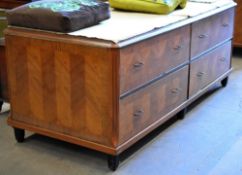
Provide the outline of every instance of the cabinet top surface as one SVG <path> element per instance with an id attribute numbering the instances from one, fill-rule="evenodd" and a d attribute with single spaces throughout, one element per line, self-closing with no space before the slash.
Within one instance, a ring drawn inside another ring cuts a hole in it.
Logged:
<path id="1" fill-rule="evenodd" d="M 98 45 L 102 47 L 115 47 L 120 48 L 146 39 L 175 29 L 189 24 L 198 21 L 202 19 L 216 14 L 226 10 L 237 5 L 231 0 L 219 0 L 214 3 L 209 4 L 203 3 L 192 2 L 188 2 L 186 8 L 179 10 L 177 10 L 170 14 L 166 15 L 161 15 L 138 13 L 125 12 L 115 11 L 111 11 L 111 19 L 104 21 L 98 25 L 87 28 L 74 32 L 66 34 L 57 34 L 53 32 L 47 32 L 30 29 L 31 30 L 21 29 L 16 32 L 15 27 L 6 31 L 6 34 L 11 34 L 18 35 L 18 31 L 22 37 L 21 31 L 27 32 L 26 36 L 30 33 L 33 35 L 38 36 L 38 35 L 42 38 L 48 39 L 48 37 L 52 40 L 58 38 L 58 39 L 62 38 L 62 40 L 68 39 L 74 42 L 86 42 L 86 44 L 91 44 Z"/>
<path id="2" fill-rule="evenodd" d="M 143 13 L 127 12 L 112 10 L 110 19 L 102 22 L 101 24 L 84 29 L 74 32 L 67 34 L 75 36 L 82 36 L 90 38 L 96 38 L 111 41 L 115 43 L 121 43 L 128 40 L 131 40 L 135 37 L 141 37 L 149 32 L 151 34 L 162 33 L 170 30 L 170 28 L 176 28 L 215 14 L 225 10 L 236 5 L 232 0 L 219 0 L 212 3 L 206 3 L 188 2 L 186 8 L 177 10 L 167 15 L 160 15 Z"/>

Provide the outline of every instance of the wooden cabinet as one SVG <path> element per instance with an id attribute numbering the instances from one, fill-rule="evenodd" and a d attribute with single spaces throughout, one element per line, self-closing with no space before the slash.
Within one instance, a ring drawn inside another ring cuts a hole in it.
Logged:
<path id="1" fill-rule="evenodd" d="M 24 139 L 24 130 L 28 130 L 106 153 L 110 155 L 108 160 L 110 169 L 115 170 L 118 165 L 118 155 L 160 125 L 178 113 L 183 115 L 186 107 L 210 88 L 213 84 L 221 81 L 224 87 L 227 82 L 227 78 L 231 70 L 231 45 L 233 26 L 233 17 L 234 7 L 207 16 L 197 20 L 186 23 L 179 23 L 165 32 L 154 31 L 156 35 L 137 36 L 136 40 L 131 39 L 122 43 L 116 44 L 110 41 L 71 36 L 11 27 L 7 29 L 6 34 L 8 79 L 11 97 L 10 101 L 12 106 L 11 115 L 8 120 L 8 124 L 14 127 L 16 139 L 21 143 Z M 200 35 L 209 36 L 204 38 Z"/>
<path id="2" fill-rule="evenodd" d="M 242 30 L 241 26 L 242 12 L 242 2 L 240 0 L 236 0 L 237 5 L 236 10 L 235 25 L 234 36 L 233 45 L 236 47 L 242 47 Z"/>

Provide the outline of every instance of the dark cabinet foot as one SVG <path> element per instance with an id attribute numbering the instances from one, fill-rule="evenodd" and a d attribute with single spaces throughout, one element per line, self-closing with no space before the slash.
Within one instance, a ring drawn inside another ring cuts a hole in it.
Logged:
<path id="1" fill-rule="evenodd" d="M 0 113 L 2 111 L 2 107 L 4 102 L 2 101 L 0 101 Z"/>
<path id="2" fill-rule="evenodd" d="M 17 141 L 17 142 L 22 143 L 24 141 L 25 135 L 25 130 L 16 128 L 14 128 L 14 132 L 15 138 Z"/>
<path id="3" fill-rule="evenodd" d="M 222 87 L 226 87 L 228 83 L 228 77 L 225 78 L 221 81 Z"/>
<path id="4" fill-rule="evenodd" d="M 119 164 L 119 160 L 120 162 L 119 158 L 118 154 L 117 156 L 109 155 L 108 155 L 108 161 L 107 159 L 108 163 L 108 166 L 110 170 L 114 171 L 118 168 Z"/>
<path id="5" fill-rule="evenodd" d="M 184 119 L 187 112 L 187 108 L 184 108 L 184 109 L 177 113 L 177 119 L 181 120 Z"/>

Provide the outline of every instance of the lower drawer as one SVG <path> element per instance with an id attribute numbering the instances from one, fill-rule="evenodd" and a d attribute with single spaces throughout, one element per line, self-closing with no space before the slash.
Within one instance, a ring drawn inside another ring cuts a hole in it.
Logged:
<path id="1" fill-rule="evenodd" d="M 119 116 L 119 144 L 124 142 L 141 131 L 154 122 L 159 119 L 167 113 L 177 107 L 184 102 L 187 98 L 188 74 L 188 66 L 185 67 L 152 84 L 145 88 L 121 100 L 120 99 Z"/>
<path id="2" fill-rule="evenodd" d="M 231 40 L 223 45 L 196 60 L 192 62 L 191 66 L 190 75 L 190 80 L 189 97 L 193 96 L 214 80 L 216 79 L 224 73 L 229 70 L 230 66 L 231 50 Z"/>

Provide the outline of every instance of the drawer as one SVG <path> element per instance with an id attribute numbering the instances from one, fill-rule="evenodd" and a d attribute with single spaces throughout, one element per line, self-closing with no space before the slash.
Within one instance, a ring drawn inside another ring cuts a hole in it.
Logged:
<path id="1" fill-rule="evenodd" d="M 189 56 L 190 34 L 190 26 L 186 26 L 181 28 L 141 42 L 127 47 L 121 50 L 120 55 L 120 94 L 122 94 L 146 83 L 183 63 L 189 61 Z"/>
<path id="2" fill-rule="evenodd" d="M 188 66 L 185 67 L 159 80 L 145 88 L 140 90 L 135 93 L 120 100 L 119 115 L 119 140 L 121 144 L 144 129 L 151 124 L 159 119 L 167 113 L 174 109 L 184 102 L 187 98 L 188 74 Z"/>
<path id="3" fill-rule="evenodd" d="M 203 52 L 209 49 L 219 43 L 224 41 L 224 40 L 232 38 L 233 30 L 233 26 L 234 20 L 233 22 L 234 13 L 233 9 L 231 9 L 216 15 L 192 24 L 191 53 L 191 57 L 192 59 L 197 56 L 201 54 Z"/>
<path id="4" fill-rule="evenodd" d="M 230 62 L 231 54 L 231 40 L 223 45 L 196 60 L 192 62 L 190 70 L 190 80 L 189 97 L 193 96 L 194 95 L 201 90 L 207 85 L 217 78 L 230 69 L 231 61 Z"/>

